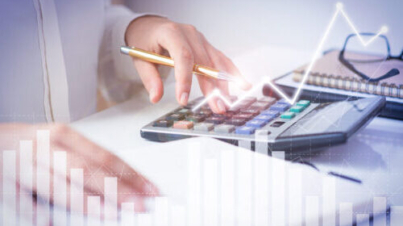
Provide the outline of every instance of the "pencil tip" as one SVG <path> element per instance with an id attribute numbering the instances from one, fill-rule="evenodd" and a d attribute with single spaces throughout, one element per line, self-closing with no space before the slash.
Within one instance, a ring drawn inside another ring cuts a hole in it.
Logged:
<path id="1" fill-rule="evenodd" d="M 123 47 L 120 47 L 120 52 L 125 54 L 129 54 L 129 48 L 125 46 L 121 46 Z"/>

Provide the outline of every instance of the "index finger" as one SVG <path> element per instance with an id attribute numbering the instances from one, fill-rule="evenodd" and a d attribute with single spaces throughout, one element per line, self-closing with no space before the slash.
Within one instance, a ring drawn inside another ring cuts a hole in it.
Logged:
<path id="1" fill-rule="evenodd" d="M 163 48 L 167 50 L 173 59 L 174 59 L 175 65 L 176 93 L 176 99 L 182 106 L 187 104 L 192 82 L 192 76 L 194 64 L 194 56 L 191 48 L 187 40 L 184 36 L 179 26 L 181 25 L 174 24 L 167 24 L 164 35 L 162 35 L 158 42 Z"/>

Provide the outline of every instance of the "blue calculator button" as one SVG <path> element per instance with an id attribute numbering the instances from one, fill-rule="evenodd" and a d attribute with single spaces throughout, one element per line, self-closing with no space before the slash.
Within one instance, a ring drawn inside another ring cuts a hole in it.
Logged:
<path id="1" fill-rule="evenodd" d="M 263 114 L 259 115 L 253 119 L 260 120 L 262 120 L 266 122 L 266 123 L 270 121 L 276 117 L 277 116 L 271 115 L 266 115 Z"/>
<path id="2" fill-rule="evenodd" d="M 266 115 L 275 117 L 279 115 L 279 111 L 271 110 L 268 110 L 261 112 L 261 115 Z"/>
<path id="3" fill-rule="evenodd" d="M 282 99 L 276 102 L 279 104 L 284 104 L 290 106 L 290 103 L 284 99 Z"/>
<path id="4" fill-rule="evenodd" d="M 238 134 L 247 134 L 245 135 L 253 134 L 255 130 L 255 129 L 256 128 L 247 126 L 244 126 L 240 127 L 236 128 L 236 129 L 235 133 Z"/>
<path id="5" fill-rule="evenodd" d="M 270 107 L 270 110 L 273 110 L 283 112 L 287 110 L 289 106 L 288 104 L 283 104 L 277 103 L 273 105 Z"/>
<path id="6" fill-rule="evenodd" d="M 264 126 L 266 123 L 266 121 L 260 120 L 252 120 L 248 122 L 247 121 L 246 126 L 257 128 L 260 128 Z"/>

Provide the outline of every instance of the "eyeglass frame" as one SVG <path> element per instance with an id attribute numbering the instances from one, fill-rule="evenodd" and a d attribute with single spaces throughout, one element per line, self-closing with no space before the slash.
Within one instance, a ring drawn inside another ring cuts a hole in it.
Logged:
<path id="1" fill-rule="evenodd" d="M 350 38 L 357 36 L 358 35 L 354 33 L 347 36 L 342 49 L 339 54 L 339 61 L 350 70 L 368 82 L 377 82 L 397 75 L 401 73 L 400 72 L 397 68 L 393 68 L 388 72 L 384 75 L 381 76 L 377 78 L 371 78 L 356 69 L 344 56 L 345 50 L 348 42 Z M 382 59 L 382 61 L 390 60 L 395 59 L 399 60 L 403 60 L 403 49 L 402 51 L 400 55 L 401 56 L 392 56 L 390 52 L 390 45 L 388 40 L 386 36 L 384 35 L 379 35 L 378 37 L 382 38 L 385 40 L 387 49 L 387 55 L 386 59 Z M 375 36 L 378 34 L 372 33 L 359 33 L 359 35 L 364 36 Z M 371 62 L 376 62 L 380 60 L 375 60 Z"/>

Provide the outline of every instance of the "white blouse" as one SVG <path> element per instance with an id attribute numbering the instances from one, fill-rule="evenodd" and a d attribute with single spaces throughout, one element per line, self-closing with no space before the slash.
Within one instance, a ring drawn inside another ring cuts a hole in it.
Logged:
<path id="1" fill-rule="evenodd" d="M 142 14 L 136 14 L 121 5 L 112 5 L 110 1 L 90 0 L 71 0 L 67 1 L 57 0 L 27 0 L 23 1 L 0 1 L 0 122 L 68 122 L 76 120 L 96 112 L 97 96 L 97 87 L 100 83 L 102 92 L 106 97 L 119 100 L 125 98 L 124 90 L 138 77 L 134 69 L 128 73 L 121 70 L 122 64 L 131 64 L 129 57 L 119 54 L 119 47 L 124 44 L 124 34 L 129 23 Z"/>

